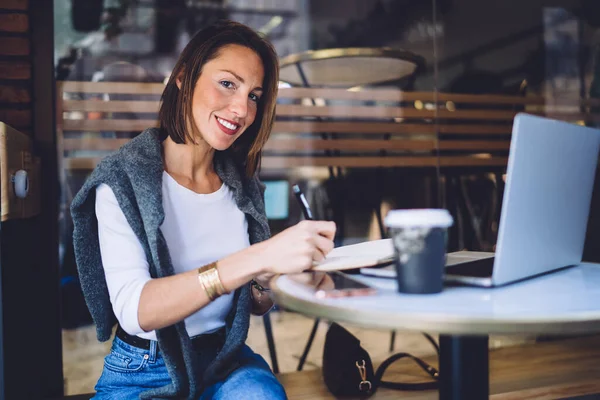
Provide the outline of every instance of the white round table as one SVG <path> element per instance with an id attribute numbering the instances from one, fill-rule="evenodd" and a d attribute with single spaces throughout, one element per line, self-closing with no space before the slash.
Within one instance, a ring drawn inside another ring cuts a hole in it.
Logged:
<path id="1" fill-rule="evenodd" d="M 462 400 L 487 398 L 489 394 L 488 334 L 546 334 L 567 335 L 600 332 L 600 264 L 583 264 L 499 288 L 446 287 L 442 293 L 430 295 L 411 295 L 396 293 L 396 280 L 356 275 L 352 276 L 377 288 L 379 293 L 372 296 L 331 299 L 319 299 L 314 296 L 313 290 L 281 275 L 271 283 L 276 302 L 288 308 L 305 314 L 338 322 L 344 322 L 370 328 L 435 332 L 440 334 L 440 399 Z"/>
<path id="2" fill-rule="evenodd" d="M 341 87 L 346 88 L 395 81 L 416 74 L 419 69 L 423 68 L 425 61 L 423 57 L 408 51 L 389 48 L 332 48 L 328 49 L 312 50 L 287 56 L 280 60 L 280 80 L 295 86 L 314 87 L 320 86 L 327 87 Z"/>

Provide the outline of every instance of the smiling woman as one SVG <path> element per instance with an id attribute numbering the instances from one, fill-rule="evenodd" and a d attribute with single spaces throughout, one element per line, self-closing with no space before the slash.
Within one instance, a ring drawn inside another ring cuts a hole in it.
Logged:
<path id="1" fill-rule="evenodd" d="M 109 340 L 114 322 L 118 325 L 111 352 L 106 358 L 103 372 L 96 386 L 96 398 L 285 399 L 285 392 L 262 357 L 256 354 L 246 345 L 250 312 L 261 315 L 272 307 L 268 281 L 276 274 L 298 274 L 310 268 L 333 248 L 335 223 L 322 221 L 305 221 L 271 238 L 265 211 L 264 188 L 256 173 L 262 150 L 273 126 L 278 76 L 277 57 L 271 45 L 245 25 L 226 21 L 198 32 L 182 52 L 162 95 L 159 117 L 160 127 L 146 130 L 99 164 L 72 202 L 75 253 L 83 291 L 101 341 Z M 329 285 L 328 277 L 316 272 L 310 281 L 316 286 Z"/>
<path id="2" fill-rule="evenodd" d="M 192 100 L 192 115 L 199 138 L 195 138 L 196 143 L 200 144 L 198 139 L 203 140 L 205 145 L 217 150 L 226 150 L 244 133 L 247 128 L 253 124 L 257 113 L 258 103 L 262 94 L 262 84 L 264 77 L 264 70 L 261 60 L 253 50 L 239 45 L 229 45 L 222 48 L 218 57 L 206 63 L 196 84 Z M 178 79 L 178 88 L 182 80 Z"/>
<path id="3" fill-rule="evenodd" d="M 169 135 L 175 143 L 195 142 L 199 139 L 207 141 L 210 134 L 210 121 L 214 118 L 220 118 L 231 125 L 219 125 L 227 128 L 226 132 L 235 137 L 229 144 L 238 161 L 245 165 L 247 176 L 251 176 L 255 173 L 260 157 L 260 153 L 269 136 L 274 121 L 278 76 L 278 58 L 272 47 L 256 34 L 248 35 L 241 31 L 232 30 L 215 34 L 216 27 L 211 27 L 197 33 L 184 50 L 174 68 L 163 94 L 159 117 L 163 135 Z M 247 133 L 240 137 L 247 128 Z M 213 147 L 219 150 L 224 148 Z"/>

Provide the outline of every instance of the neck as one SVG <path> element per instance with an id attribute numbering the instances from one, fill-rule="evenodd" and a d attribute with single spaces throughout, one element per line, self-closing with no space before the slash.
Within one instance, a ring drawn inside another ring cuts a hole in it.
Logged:
<path id="1" fill-rule="evenodd" d="M 202 140 L 197 144 L 190 143 L 182 144 L 177 144 L 168 136 L 163 143 L 163 149 L 164 165 L 166 172 L 171 175 L 181 177 L 192 182 L 199 182 L 204 181 L 206 177 L 213 177 L 215 174 L 213 163 L 215 150 Z"/>

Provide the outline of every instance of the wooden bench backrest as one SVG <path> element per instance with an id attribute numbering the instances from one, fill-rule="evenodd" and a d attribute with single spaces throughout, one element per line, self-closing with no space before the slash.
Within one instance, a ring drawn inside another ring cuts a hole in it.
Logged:
<path id="1" fill-rule="evenodd" d="M 506 167 L 513 118 L 517 112 L 522 111 L 570 121 L 588 121 L 596 119 L 593 114 L 580 110 L 600 103 L 588 100 L 576 106 L 556 108 L 559 111 L 545 112 L 544 98 L 495 95 L 471 95 L 425 92 L 405 92 L 393 89 L 366 89 L 359 91 L 319 88 L 287 88 L 279 90 L 276 122 L 271 136 L 265 148 L 262 167 L 269 169 L 282 169 L 303 166 L 376 167 Z M 139 133 L 145 128 L 157 125 L 156 118 L 160 98 L 164 85 L 159 83 L 123 83 L 61 82 L 58 91 L 58 123 L 65 168 L 90 169 L 105 155 L 126 143 L 131 136 L 119 137 L 124 132 Z"/>

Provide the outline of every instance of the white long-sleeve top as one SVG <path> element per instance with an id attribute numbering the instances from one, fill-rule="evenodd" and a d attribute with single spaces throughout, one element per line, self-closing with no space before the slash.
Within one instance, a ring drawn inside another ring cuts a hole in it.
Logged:
<path id="1" fill-rule="evenodd" d="M 180 273 L 196 269 L 249 246 L 248 225 L 244 214 L 238 209 L 231 192 L 225 184 L 216 192 L 208 194 L 198 194 L 177 183 L 168 173 L 164 172 L 162 180 L 163 205 L 165 216 L 161 229 L 168 246 L 175 273 Z M 111 188 L 104 184 L 97 186 L 95 208 L 98 221 L 98 227 L 101 256 L 112 307 L 119 324 L 129 334 L 156 341 L 155 331 L 146 332 L 140 327 L 138 319 L 138 308 L 143 287 L 151 279 L 148 262 L 140 242 L 128 223 Z M 220 297 L 185 319 L 186 328 L 190 337 L 203 333 L 213 331 L 225 325 L 225 319 L 232 306 L 234 294 L 228 294 Z M 203 290 L 199 282 L 198 291 Z"/>

